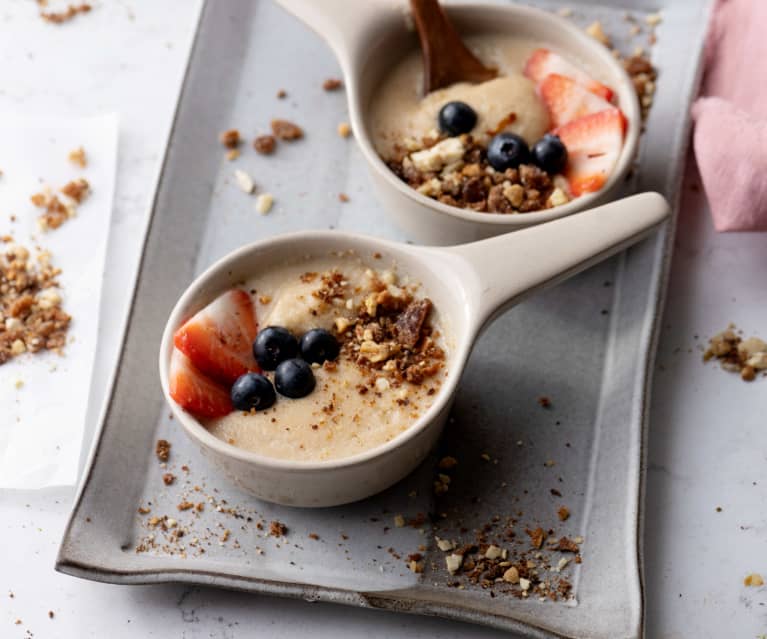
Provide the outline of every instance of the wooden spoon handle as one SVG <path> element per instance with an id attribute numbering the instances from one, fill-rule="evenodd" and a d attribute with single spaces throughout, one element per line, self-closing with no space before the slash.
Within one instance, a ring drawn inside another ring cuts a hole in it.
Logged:
<path id="1" fill-rule="evenodd" d="M 420 41 L 424 59 L 424 82 L 423 89 L 425 94 L 458 82 L 480 82 L 489 80 L 497 76 L 497 70 L 486 66 L 467 48 L 437 0 L 410 0 L 411 7 Z"/>

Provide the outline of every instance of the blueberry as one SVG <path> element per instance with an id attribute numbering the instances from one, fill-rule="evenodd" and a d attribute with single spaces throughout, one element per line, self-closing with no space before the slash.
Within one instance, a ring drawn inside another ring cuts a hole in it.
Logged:
<path id="1" fill-rule="evenodd" d="M 259 332 L 253 345 L 253 355 L 262 369 L 271 371 L 276 368 L 280 362 L 295 357 L 298 352 L 298 343 L 294 335 L 283 327 L 269 326 Z"/>
<path id="2" fill-rule="evenodd" d="M 230 392 L 232 403 L 235 409 L 244 411 L 257 410 L 263 410 L 272 406 L 276 399 L 275 391 L 271 381 L 264 376 L 259 374 L 249 372 L 240 376 L 234 383 Z"/>
<path id="3" fill-rule="evenodd" d="M 468 104 L 458 101 L 453 101 L 445 104 L 439 112 L 438 118 L 439 130 L 452 136 L 468 133 L 473 129 L 477 121 L 477 114 Z"/>
<path id="4" fill-rule="evenodd" d="M 550 174 L 560 173 L 565 167 L 567 160 L 567 150 L 564 144 L 558 136 L 551 134 L 545 134 L 544 137 L 537 141 L 531 150 L 532 158 L 533 162 L 540 168 Z"/>
<path id="5" fill-rule="evenodd" d="M 303 335 L 300 341 L 300 347 L 301 357 L 306 361 L 310 363 L 317 363 L 321 364 L 327 360 L 333 360 L 338 356 L 340 348 L 338 342 L 334 336 L 324 329 L 316 328 L 309 331 Z"/>
<path id="6" fill-rule="evenodd" d="M 304 397 L 311 393 L 315 386 L 315 380 L 313 372 L 309 364 L 301 359 L 294 358 L 285 360 L 278 365 L 275 372 L 275 385 L 277 392 L 286 397 L 291 398 L 299 398 Z"/>
<path id="7" fill-rule="evenodd" d="M 521 164 L 528 162 L 530 153 L 526 142 L 521 136 L 511 133 L 501 133 L 492 138 L 487 149 L 487 158 L 492 167 L 498 171 L 504 171 L 509 168 L 516 168 Z"/>

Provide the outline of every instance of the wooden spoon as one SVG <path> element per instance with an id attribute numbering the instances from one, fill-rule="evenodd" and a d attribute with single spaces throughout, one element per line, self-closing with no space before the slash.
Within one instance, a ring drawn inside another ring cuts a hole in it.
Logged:
<path id="1" fill-rule="evenodd" d="M 445 13 L 437 0 L 411 0 L 411 6 L 423 53 L 424 69 L 424 94 L 460 82 L 478 83 L 497 77 L 497 69 L 486 67 L 466 46 Z"/>

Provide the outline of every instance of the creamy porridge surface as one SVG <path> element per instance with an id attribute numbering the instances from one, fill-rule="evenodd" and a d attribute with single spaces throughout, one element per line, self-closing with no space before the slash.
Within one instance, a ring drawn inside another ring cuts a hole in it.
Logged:
<path id="1" fill-rule="evenodd" d="M 313 257 L 272 269 L 246 282 L 243 288 L 250 291 L 256 303 L 259 328 L 282 326 L 298 336 L 313 328 L 324 328 L 337 335 L 342 344 L 341 353 L 334 362 L 313 366 L 317 388 L 307 396 L 299 399 L 279 397 L 272 407 L 262 411 L 246 413 L 237 410 L 224 417 L 206 420 L 205 425 L 215 436 L 238 447 L 270 457 L 292 460 L 320 461 L 347 457 L 381 445 L 408 429 L 430 406 L 444 378 L 444 335 L 440 332 L 438 313 L 432 309 L 424 325 L 425 332 L 412 351 L 424 350 L 421 367 L 414 363 L 416 356 L 403 360 L 405 347 L 388 340 L 380 326 L 386 327 L 398 315 L 386 311 L 386 304 L 399 305 L 403 311 L 408 300 L 418 303 L 425 297 L 419 285 L 411 282 L 383 259 L 364 260 L 354 253 L 317 258 Z"/>
<path id="2" fill-rule="evenodd" d="M 495 35 L 467 38 L 467 44 L 487 64 L 499 68 L 499 78 L 475 85 L 462 82 L 422 97 L 422 59 L 419 51 L 414 51 L 403 59 L 383 81 L 371 104 L 371 131 L 376 149 L 384 158 L 395 155 L 395 146 L 410 138 L 420 139 L 430 134 L 435 128 L 439 109 L 447 102 L 458 100 L 472 105 L 477 112 L 478 120 L 472 134 L 480 138 L 487 137 L 486 131 L 492 131 L 513 111 L 516 116 L 514 122 L 494 132 L 507 131 L 519 134 L 530 144 L 542 136 L 550 126 L 546 108 L 537 95 L 532 81 L 522 75 L 522 68 L 526 59 L 536 46 L 533 42 Z"/>

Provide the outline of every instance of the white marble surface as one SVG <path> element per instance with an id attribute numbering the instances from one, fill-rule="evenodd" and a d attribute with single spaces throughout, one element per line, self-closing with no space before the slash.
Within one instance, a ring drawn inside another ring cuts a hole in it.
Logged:
<path id="1" fill-rule="evenodd" d="M 701 360 L 697 345 L 732 320 L 747 331 L 767 335 L 767 234 L 716 235 L 712 229 L 702 196 L 690 193 L 695 205 L 680 222 L 669 295 L 659 353 L 651 419 L 646 532 L 647 637 L 651 638 L 722 637 L 755 638 L 767 632 L 767 589 L 744 588 L 742 578 L 753 570 L 767 575 L 767 379 L 748 385 Z M 119 0 L 99 3 L 91 14 L 59 28 L 41 23 L 31 0 L 4 0 L 0 6 L 0 110 L 80 115 L 116 110 L 121 114 L 120 151 L 114 219 L 109 247 L 100 357 L 114 358 L 151 197 L 199 9 L 198 0 Z M 501 633 L 452 622 L 178 586 L 120 587 L 77 580 L 53 572 L 55 554 L 74 490 L 59 489 L 39 492 L 0 492 L 0 637 L 73 638 L 100 637 L 356 637 L 501 637 Z"/>

